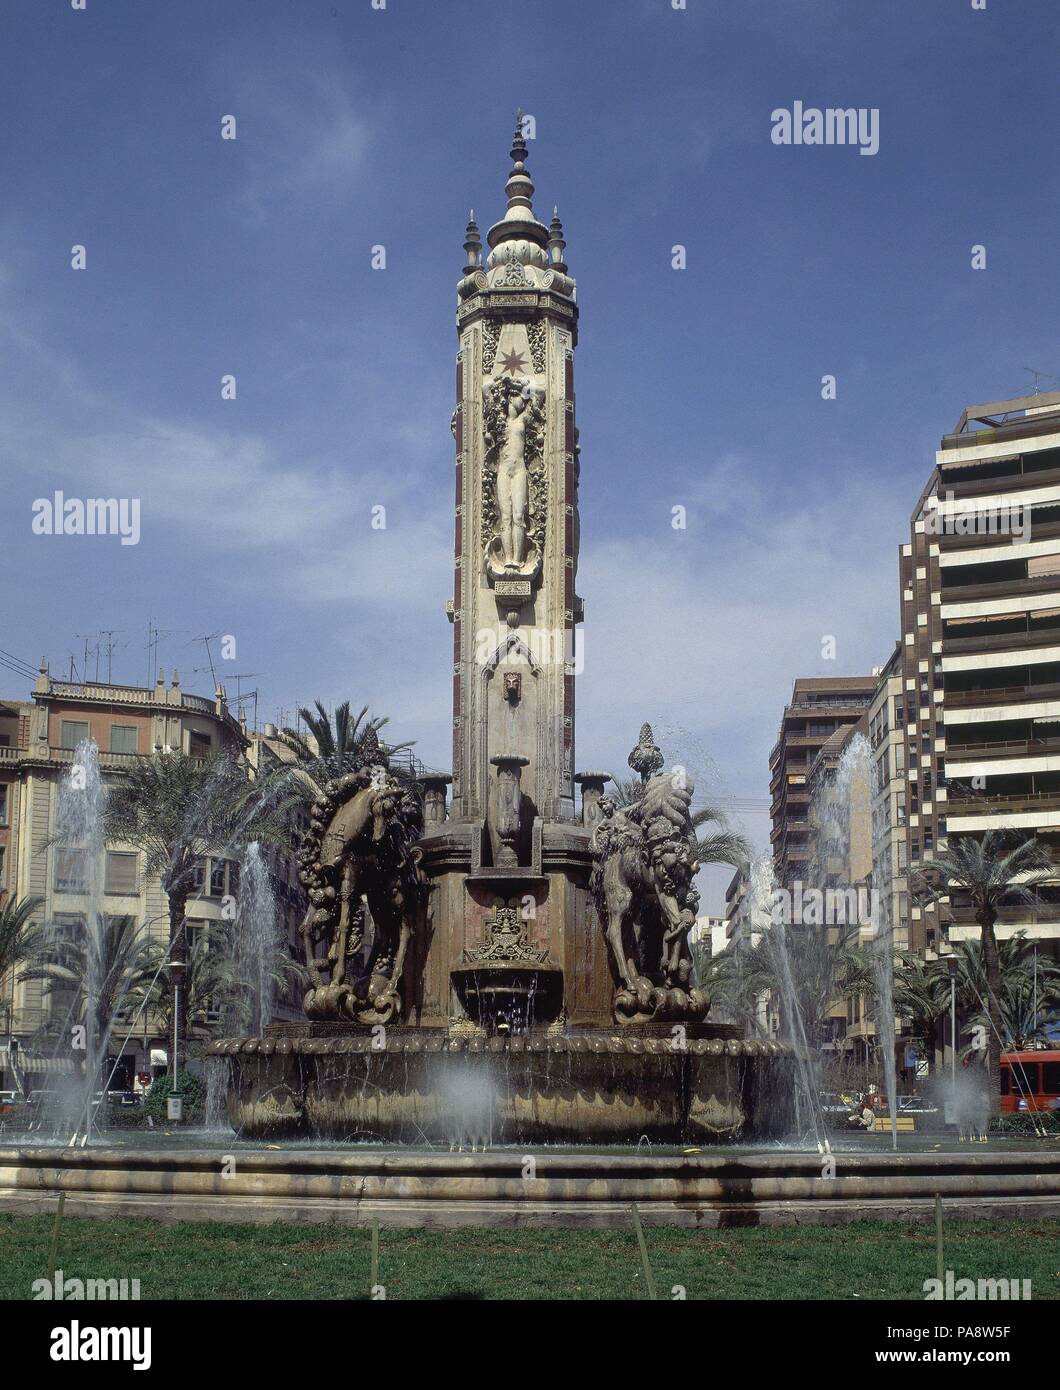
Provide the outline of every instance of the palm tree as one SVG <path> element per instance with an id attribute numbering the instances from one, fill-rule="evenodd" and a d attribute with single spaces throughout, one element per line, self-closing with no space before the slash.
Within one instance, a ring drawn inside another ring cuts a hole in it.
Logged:
<path id="1" fill-rule="evenodd" d="M 947 974 L 945 994 L 939 992 L 936 980 L 938 962 L 929 963 L 913 951 L 899 951 L 897 955 L 893 980 L 893 1000 L 895 1016 L 910 1019 L 914 1037 L 920 1041 L 926 1055 L 930 1057 L 933 1051 L 937 1019 L 948 1010 L 949 990 Z"/>
<path id="2" fill-rule="evenodd" d="M 133 846 L 144 854 L 146 874 L 160 876 L 168 904 L 170 980 L 175 989 L 187 965 L 186 904 L 195 887 L 196 868 L 205 856 L 232 856 L 252 840 L 284 844 L 289 837 L 290 777 L 284 769 L 260 774 L 251 782 L 238 762 L 223 754 L 207 759 L 195 759 L 182 752 L 165 752 L 135 762 L 110 789 L 102 812 L 106 840 Z M 179 1073 L 177 1050 L 186 1035 L 186 990 L 180 989 L 174 1029 L 173 1076 Z"/>
<path id="3" fill-rule="evenodd" d="M 859 928 L 855 925 L 830 928 L 789 928 L 773 922 L 754 945 L 736 944 L 714 959 L 703 983 L 712 998 L 738 1021 L 756 1027 L 759 1021 L 759 1001 L 766 992 L 775 1000 L 791 999 L 801 1018 L 808 1044 L 818 1049 L 829 1040 L 828 1021 L 833 1004 L 847 993 L 868 993 L 872 988 L 871 972 L 859 946 Z"/>
<path id="4" fill-rule="evenodd" d="M 39 896 L 29 896 L 19 899 L 9 898 L 0 908 L 0 982 L 16 966 L 22 963 L 32 947 L 30 918 L 44 905 L 44 898 Z"/>
<path id="5" fill-rule="evenodd" d="M 86 1032 L 86 1079 L 93 1088 L 100 1080 L 96 1073 L 114 1022 L 121 1013 L 139 1006 L 155 984 L 165 953 L 146 925 L 140 926 L 133 917 L 98 917 L 93 928 L 83 920 L 71 926 L 48 923 L 37 926 L 30 934 L 24 966 L 19 973 L 20 980 L 42 981 L 46 995 L 60 990 L 73 996 L 66 1022 L 84 1025 Z"/>
<path id="6" fill-rule="evenodd" d="M 692 813 L 692 826 L 699 831 L 705 826 L 715 827 L 709 834 L 697 835 L 697 858 L 702 866 L 717 864 L 729 865 L 736 868 L 747 863 L 754 851 L 746 837 L 728 825 L 727 817 L 720 807 L 708 802 Z M 644 786 L 639 778 L 612 778 L 613 788 L 607 795 L 620 807 L 630 807 L 639 800 Z"/>
<path id="7" fill-rule="evenodd" d="M 1038 900 L 1035 887 L 1057 871 L 1036 837 L 1021 839 L 1005 831 L 989 830 L 980 840 L 970 836 L 950 840 L 948 849 L 938 854 L 931 866 L 914 876 L 921 901 L 936 901 L 956 888 L 968 895 L 979 929 L 986 999 L 988 1078 L 995 1109 L 1000 1105 L 1000 1060 L 1004 1022 L 1001 1007 L 1001 976 L 995 925 L 1005 900 L 1035 905 Z"/>
<path id="8" fill-rule="evenodd" d="M 1040 956 L 1035 964 L 1035 943 L 1021 931 L 997 943 L 1000 984 L 997 992 L 1002 1022 L 1002 1037 L 1006 1048 L 1022 1049 L 1047 1040 L 1048 1027 L 1060 1007 L 1060 967 L 1049 956 Z M 959 942 L 953 951 L 956 964 L 955 986 L 956 1000 L 966 1028 L 990 1027 L 988 1011 L 983 1008 L 983 1000 L 988 997 L 984 959 L 980 942 Z M 940 1010 L 948 1005 L 950 976 L 945 958 L 927 966 Z"/>
<path id="9" fill-rule="evenodd" d="M 345 701 L 336 708 L 332 718 L 321 701 L 316 700 L 316 714 L 307 708 L 301 708 L 298 712 L 310 735 L 284 728 L 277 739 L 294 753 L 297 767 L 309 801 L 319 797 L 324 783 L 378 759 L 387 765 L 394 754 L 411 750 L 415 741 L 393 744 L 379 741 L 379 732 L 390 720 L 386 717 L 368 717 L 368 705 L 355 716 L 351 715 L 350 701 Z"/>
<path id="10" fill-rule="evenodd" d="M 183 992 L 185 998 L 189 1028 L 207 1032 L 216 1026 L 233 1033 L 243 1030 L 252 1025 L 254 981 L 241 977 L 238 960 L 235 923 L 228 921 L 211 921 L 206 930 L 195 933 L 189 952 Z M 305 981 L 305 969 L 278 945 L 269 964 L 268 981 L 278 991 L 288 988 L 293 980 Z M 171 1032 L 173 1017 L 171 992 L 164 989 L 158 993 L 157 1003 L 163 1027 Z"/>
<path id="11" fill-rule="evenodd" d="M 754 948 L 735 940 L 731 945 L 716 955 L 695 954 L 697 985 L 706 992 L 711 1001 L 711 1017 L 739 1024 L 745 1029 L 757 1034 L 766 1034 L 760 1005 L 763 992 L 769 986 L 764 983 L 761 959 L 753 955 Z"/>

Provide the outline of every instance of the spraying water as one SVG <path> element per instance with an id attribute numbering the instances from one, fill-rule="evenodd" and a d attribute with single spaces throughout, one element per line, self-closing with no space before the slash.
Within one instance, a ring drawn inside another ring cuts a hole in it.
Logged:
<path id="1" fill-rule="evenodd" d="M 792 970 L 786 927 L 774 917 L 775 875 L 772 857 L 764 856 L 751 865 L 749 877 L 750 921 L 752 940 L 760 939 L 771 959 L 773 976 L 779 989 L 782 1025 L 793 1041 L 795 1053 L 795 1087 L 794 1104 L 796 1127 L 800 1137 L 810 1137 L 820 1149 L 827 1145 L 826 1129 L 820 1101 L 819 1060 L 816 1050 L 809 1045 L 802 1009 Z"/>
<path id="2" fill-rule="evenodd" d="M 249 993 L 248 1000 L 250 1016 L 245 1022 L 255 1036 L 260 1036 L 273 1017 L 273 975 L 280 946 L 276 904 L 269 878 L 268 868 L 258 841 L 248 845 L 244 855 L 240 887 L 240 899 L 236 938 L 236 958 L 237 978 Z"/>
<path id="3" fill-rule="evenodd" d="M 102 816 L 105 795 L 98 763 L 98 747 L 93 740 L 83 740 L 76 747 L 69 774 L 60 782 L 55 829 L 62 846 L 54 851 L 57 862 L 61 855 L 66 875 L 83 891 L 85 906 L 84 926 L 86 971 L 83 1016 L 71 1040 L 83 1043 L 84 1066 L 82 1096 L 78 1097 L 77 1130 L 88 1131 L 92 1124 L 91 1102 L 97 1086 L 106 1039 L 101 1033 L 110 1021 L 98 1018 L 102 948 L 105 847 Z M 63 930 L 57 926 L 54 930 L 58 936 Z"/>
<path id="4" fill-rule="evenodd" d="M 869 957 L 876 994 L 875 1021 L 876 1041 L 883 1068 L 893 1147 L 897 1149 L 897 1081 L 895 1055 L 895 1021 L 893 997 L 894 935 L 890 894 L 885 890 L 890 881 L 887 815 L 873 813 L 880 789 L 878 775 L 869 742 L 860 732 L 850 738 L 837 762 L 834 779 L 814 801 L 814 811 L 818 829 L 818 851 L 814 868 L 821 887 L 837 876 L 850 884 L 870 872 L 874 890 L 869 897 L 869 922 L 858 920 L 871 934 Z M 859 817 L 871 819 L 871 865 L 855 863 L 856 853 L 853 829 Z"/>

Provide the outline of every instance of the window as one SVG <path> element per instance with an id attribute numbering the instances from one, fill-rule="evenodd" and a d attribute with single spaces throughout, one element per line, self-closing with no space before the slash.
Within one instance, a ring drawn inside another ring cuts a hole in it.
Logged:
<path id="1" fill-rule="evenodd" d="M 7 825 L 8 815 L 8 788 L 6 784 L 0 784 L 0 825 Z"/>
<path id="2" fill-rule="evenodd" d="M 60 747 L 64 749 L 75 749 L 79 743 L 88 739 L 89 735 L 89 725 L 87 721 L 78 721 L 62 720 L 60 724 Z"/>
<path id="3" fill-rule="evenodd" d="M 1042 1062 L 1042 1092 L 1049 1094 L 1060 1094 L 1060 1062 Z"/>
<path id="4" fill-rule="evenodd" d="M 110 751 L 116 753 L 128 753 L 135 754 L 138 750 L 138 730 L 136 726 L 128 726 L 113 724 L 110 729 Z"/>
<path id="5" fill-rule="evenodd" d="M 82 849 L 61 848 L 56 850 L 54 873 L 56 894 L 69 894 L 82 893 L 87 890 L 87 852 Z"/>
<path id="6" fill-rule="evenodd" d="M 11 747 L 11 738 L 10 734 L 3 733 L 5 734 L 0 734 L 0 747 Z"/>
<path id="7" fill-rule="evenodd" d="M 61 1017 L 68 1022 L 79 992 L 76 982 L 54 977 L 46 986 L 45 999 L 49 1004 L 51 1018 Z M 85 920 L 82 915 L 75 913 L 55 913 L 54 920 L 60 940 L 66 943 L 76 943 L 84 932 Z"/>
<path id="8" fill-rule="evenodd" d="M 229 868 L 228 860 L 212 860 L 210 880 L 210 896 L 217 897 L 223 897 L 229 890 L 226 884 L 226 872 Z"/>
<path id="9" fill-rule="evenodd" d="M 125 896 L 137 896 L 137 854 L 133 852 L 106 852 L 105 892 L 109 894 L 117 894 Z"/>
<path id="10" fill-rule="evenodd" d="M 0 846 L 0 892 L 5 888 L 5 847 Z"/>
<path id="11" fill-rule="evenodd" d="M 192 888 L 195 893 L 201 894 L 204 888 L 205 882 L 205 871 L 206 861 L 200 858 L 194 864 L 192 870 Z"/>
<path id="12" fill-rule="evenodd" d="M 189 755 L 193 758 L 207 758 L 211 755 L 212 743 L 210 735 L 192 730 L 189 734 Z"/>

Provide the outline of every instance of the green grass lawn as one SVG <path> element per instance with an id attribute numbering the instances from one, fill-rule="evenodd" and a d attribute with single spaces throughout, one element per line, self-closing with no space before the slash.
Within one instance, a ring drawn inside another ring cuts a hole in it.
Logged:
<path id="1" fill-rule="evenodd" d="M 64 1219 L 56 1262 L 67 1278 L 139 1278 L 142 1299 L 303 1299 L 368 1297 L 372 1238 L 367 1230 L 302 1225 L 156 1224 L 146 1220 Z M 659 1298 L 670 1298 L 673 1285 L 683 1285 L 689 1299 L 922 1299 L 923 1280 L 935 1276 L 934 1227 L 869 1222 L 841 1227 L 756 1228 L 698 1232 L 675 1228 L 647 1228 L 646 1238 Z M 463 1230 L 446 1233 L 381 1229 L 380 1278 L 389 1299 L 464 1297 L 490 1299 L 636 1299 L 648 1296 L 633 1226 L 624 1231 Z M 1060 1221 L 954 1224 L 946 1230 L 945 1264 L 960 1278 L 1030 1278 L 1035 1298 L 1060 1299 Z M 31 1298 L 31 1282 L 45 1275 L 53 1218 L 0 1215 L 0 1300 Z"/>

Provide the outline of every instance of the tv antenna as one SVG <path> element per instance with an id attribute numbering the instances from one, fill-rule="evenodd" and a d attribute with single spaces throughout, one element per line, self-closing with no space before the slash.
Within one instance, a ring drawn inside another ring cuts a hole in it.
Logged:
<path id="1" fill-rule="evenodd" d="M 158 648 L 161 639 L 177 634 L 180 630 L 162 630 L 153 625 L 153 620 L 149 619 L 148 626 L 148 640 L 146 646 L 148 654 L 148 685 L 153 686 L 155 682 L 157 666 Z"/>
<path id="2" fill-rule="evenodd" d="M 216 691 L 219 684 L 210 647 L 210 643 L 223 636 L 219 631 L 215 633 L 192 639 L 187 645 L 194 643 L 200 643 L 204 645 L 214 690 Z"/>
<path id="3" fill-rule="evenodd" d="M 232 677 L 236 684 L 236 703 L 237 715 L 241 715 L 243 711 L 243 702 L 253 700 L 254 715 L 253 720 L 253 730 L 257 732 L 258 706 L 258 690 L 256 689 L 243 693 L 240 682 L 258 677 L 264 673 L 239 673 Z"/>
<path id="4" fill-rule="evenodd" d="M 1042 380 L 1053 382 L 1057 379 L 1055 375 L 1045 373 L 1025 366 L 1022 370 L 1029 373 L 1034 378 L 1033 387 L 1033 394 L 1036 395 L 1040 394 Z"/>

